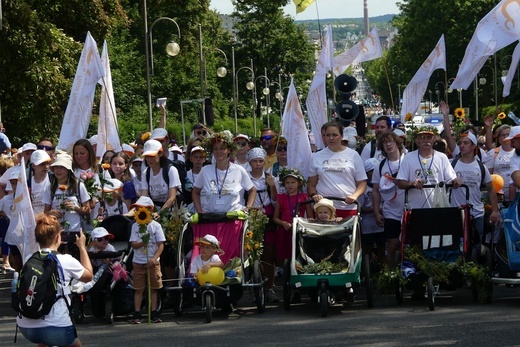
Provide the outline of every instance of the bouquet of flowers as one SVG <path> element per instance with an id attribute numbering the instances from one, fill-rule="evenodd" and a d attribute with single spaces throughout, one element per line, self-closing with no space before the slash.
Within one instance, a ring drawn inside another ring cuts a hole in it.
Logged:
<path id="1" fill-rule="evenodd" d="M 65 214 L 67 210 L 64 203 L 65 203 L 66 199 L 70 196 L 67 184 L 63 184 L 58 186 L 58 189 L 63 193 L 59 195 L 55 195 L 57 200 L 61 200 L 60 205 L 61 212 L 62 214 L 62 220 L 60 223 L 62 226 L 64 230 L 68 230 L 69 225 L 70 227 L 70 222 L 66 220 L 65 219 Z"/>
<path id="2" fill-rule="evenodd" d="M 267 216 L 263 213 L 261 209 L 254 208 L 249 210 L 249 215 L 248 228 L 245 235 L 244 246 L 245 249 L 249 254 L 252 260 L 260 260 L 263 250 L 263 245 L 265 225 L 267 224 L 269 220 Z"/>
<path id="3" fill-rule="evenodd" d="M 83 172 L 80 176 L 81 181 L 83 182 L 88 193 L 92 198 L 99 198 L 100 196 L 101 189 L 98 184 L 98 183 L 95 178 L 95 173 L 91 172 Z"/>
<path id="4" fill-rule="evenodd" d="M 178 243 L 180 235 L 184 225 L 183 215 L 189 212 L 184 204 L 179 207 L 175 206 L 173 210 L 162 210 L 159 214 L 159 222 L 163 228 L 164 233 L 166 240 L 165 244 L 172 250 L 173 254 L 176 254 L 178 247 Z"/>

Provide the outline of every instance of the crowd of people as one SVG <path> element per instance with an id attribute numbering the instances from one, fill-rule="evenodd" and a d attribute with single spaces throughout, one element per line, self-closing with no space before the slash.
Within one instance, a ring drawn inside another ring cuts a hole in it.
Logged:
<path id="1" fill-rule="evenodd" d="M 71 153 L 59 152 L 50 138 L 42 138 L 37 144 L 27 143 L 17 150 L 7 145 L 0 160 L 0 225 L 4 271 L 20 271 L 23 263 L 19 245 L 10 235 L 10 208 L 20 175 L 20 159 L 25 161 L 27 182 L 39 228 L 52 224 L 44 239 L 37 239 L 41 247 L 51 248 L 63 241 L 85 243 L 82 230 L 88 233 L 94 229 L 93 220 L 119 214 L 132 216 L 136 208 L 144 207 L 153 212 L 168 210 L 183 201 L 191 213 L 216 213 L 241 210 L 259 209 L 270 218 L 264 232 L 263 270 L 266 277 L 267 299 L 272 302 L 279 301 L 273 289 L 275 271 L 291 253 L 292 219 L 296 216 L 321 219 L 340 220 L 356 215 L 359 203 L 362 218 L 363 251 L 371 253 L 373 261 L 383 266 L 395 267 L 404 205 L 404 189 L 412 187 L 409 196 L 410 207 L 422 208 L 433 207 L 432 188 L 423 187 L 443 182 L 451 184 L 456 188 L 463 184 L 469 187 L 472 218 L 481 241 L 483 236 L 485 211 L 480 187 L 486 190 L 491 208 L 490 221 L 499 221 L 499 201 L 510 201 L 520 185 L 520 157 L 514 151 L 520 149 L 520 126 L 499 125 L 493 128 L 493 119 L 488 116 L 482 131 L 470 126 L 454 136 L 449 126 L 449 107 L 441 101 L 440 110 L 444 117 L 445 130 L 439 135 L 433 127 L 421 126 L 408 132 L 402 124 L 393 124 L 388 116 L 380 116 L 375 123 L 375 138 L 360 139 L 353 128 L 334 121 L 324 124 L 321 129 L 324 148 L 314 150 L 309 160 L 309 176 L 304 178 L 299 168 L 288 167 L 288 139 L 281 136 L 273 129 L 263 129 L 258 139 L 225 131 L 215 132 L 201 124 L 194 125 L 190 140 L 181 149 L 165 128 L 156 128 L 150 133 L 144 133 L 131 144 L 123 144 L 121 153 L 108 149 L 101 158 L 96 157 L 97 137 L 77 140 Z M 145 268 L 153 267 L 152 294 L 153 322 L 161 322 L 156 310 L 156 291 L 162 287 L 160 260 L 165 240 L 161 225 L 156 223 L 148 226 L 155 238 L 151 245 L 144 241 L 136 226 L 132 230 L 131 242 L 134 249 L 148 248 L 152 258 L 134 257 L 134 269 L 141 279 Z M 212 245 L 226 251 L 219 257 L 219 266 L 240 253 L 239 245 L 221 236 L 239 230 L 241 221 L 234 225 L 227 223 L 216 225 L 210 237 Z M 140 305 L 145 283 L 134 279 L 136 294 L 136 307 L 132 322 L 141 322 Z M 90 281 L 92 270 L 79 258 L 84 269 L 83 273 L 75 262 L 68 277 Z M 502 177 L 504 184 L 502 191 L 495 192 L 490 178 L 493 173 Z M 459 205 L 465 203 L 465 197 L 455 190 L 451 204 Z M 309 199 L 314 200 L 314 206 L 296 205 Z M 92 186 L 103 192 L 98 196 L 93 193 Z M 340 201 L 330 201 L 324 197 L 338 197 Z M 59 240 L 54 233 L 54 228 L 61 231 Z M 19 326 L 34 327 L 22 320 Z M 199 237 L 206 236 L 205 231 L 201 229 Z"/>

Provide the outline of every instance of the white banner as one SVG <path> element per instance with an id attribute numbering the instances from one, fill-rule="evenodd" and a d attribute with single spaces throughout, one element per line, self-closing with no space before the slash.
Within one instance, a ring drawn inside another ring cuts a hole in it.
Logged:
<path id="1" fill-rule="evenodd" d="M 359 63 L 376 59 L 382 57 L 382 48 L 380 43 L 378 31 L 377 27 L 374 27 L 367 37 L 366 37 L 349 49 L 334 57 L 334 67 L 333 71 L 336 76 L 341 74 L 352 64 Z"/>
<path id="2" fill-rule="evenodd" d="M 401 112 L 401 121 L 404 122 L 405 115 L 409 113 L 414 115 L 420 104 L 422 98 L 426 91 L 429 80 L 433 72 L 437 69 L 441 69 L 446 70 L 446 57 L 444 35 L 442 35 L 434 49 L 423 63 L 407 86 L 403 93 L 403 102 Z"/>
<path id="3" fill-rule="evenodd" d="M 311 125 L 311 129 L 315 139 L 316 147 L 320 149 L 324 147 L 321 135 L 321 126 L 328 121 L 327 110 L 326 87 L 326 76 L 329 70 L 333 69 L 334 63 L 334 52 L 331 27 L 329 24 L 327 31 L 315 72 L 309 91 L 306 101 L 308 116 Z"/>
<path id="4" fill-rule="evenodd" d="M 515 48 L 514 52 L 513 53 L 511 62 L 507 75 L 504 77 L 502 77 L 502 81 L 504 85 L 503 92 L 503 97 L 505 97 L 509 96 L 512 82 L 517 68 L 520 60 L 520 43 L 518 43 Z"/>
<path id="5" fill-rule="evenodd" d="M 66 151 L 70 153 L 75 142 L 79 139 L 86 138 L 91 116 L 95 89 L 98 81 L 105 75 L 96 43 L 89 32 L 88 32 L 75 76 L 69 100 L 63 121 L 57 148 Z"/>
<path id="6" fill-rule="evenodd" d="M 26 169 L 24 159 L 22 158 L 20 169 L 20 174 L 14 195 L 14 200 L 10 224 L 7 232 L 10 236 L 10 241 L 16 245 L 20 251 L 24 263 L 28 256 L 31 255 L 40 248 L 35 239 L 35 230 L 36 224 L 29 191 L 27 184 Z"/>
<path id="7" fill-rule="evenodd" d="M 109 58 L 108 53 L 107 42 L 104 41 L 103 49 L 101 59 L 105 73 L 105 77 L 98 82 L 102 85 L 102 91 L 101 93 L 98 126 L 98 140 L 96 156 L 101 158 L 106 151 L 107 150 L 113 150 L 116 152 L 121 152 L 121 146 L 118 134 L 118 128 L 115 103 Z"/>
<path id="8" fill-rule="evenodd" d="M 466 49 L 464 57 L 458 71 L 456 78 L 449 88 L 456 89 L 466 89 L 471 84 L 486 61 L 488 57 L 511 43 L 520 39 L 520 2 L 511 0 L 503 0 L 484 17 L 478 24 L 471 40 Z"/>
<path id="9" fill-rule="evenodd" d="M 308 168 L 311 155 L 312 154 L 308 135 L 308 130 L 306 126 L 301 107 L 293 79 L 292 78 L 288 93 L 283 116 L 282 119 L 282 134 L 287 140 L 287 160 L 288 168 L 294 169 L 295 168 L 299 170 L 306 179 L 309 173 Z"/>

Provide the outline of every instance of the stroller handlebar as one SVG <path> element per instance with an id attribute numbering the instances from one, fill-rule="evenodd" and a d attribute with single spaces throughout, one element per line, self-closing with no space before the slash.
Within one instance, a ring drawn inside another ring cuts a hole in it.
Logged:
<path id="1" fill-rule="evenodd" d="M 466 202 L 469 203 L 469 188 L 467 185 L 463 184 L 458 187 L 459 188 L 464 188 L 465 192 Z M 405 205 L 409 204 L 408 203 L 408 194 L 409 190 L 416 189 L 414 186 L 410 186 L 405 189 Z M 440 182 L 439 185 L 440 187 L 444 187 L 448 188 L 455 189 L 453 184 L 447 184 L 443 182 Z M 428 185 L 423 185 L 423 188 L 434 188 L 437 186 L 434 184 L 426 184 Z M 451 195 L 450 193 L 450 197 L 451 199 Z"/>
<path id="2" fill-rule="evenodd" d="M 315 202 L 312 198 L 305 201 L 298 203 L 296 207 L 296 211 L 298 209 L 300 205 L 301 205 L 313 203 Z M 345 200 L 344 198 L 336 197 L 322 197 L 324 198 L 335 201 L 339 201 L 344 202 Z M 360 213 L 360 207 L 361 209 L 360 203 L 356 200 L 351 203 L 354 204 L 355 204 L 357 209 L 357 212 Z"/>

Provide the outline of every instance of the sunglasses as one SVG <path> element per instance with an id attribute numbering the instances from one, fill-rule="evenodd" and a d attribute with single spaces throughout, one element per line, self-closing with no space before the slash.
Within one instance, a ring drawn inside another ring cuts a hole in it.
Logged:
<path id="1" fill-rule="evenodd" d="M 55 149 L 55 148 L 51 146 L 39 145 L 37 147 L 38 150 L 43 150 L 50 151 Z"/>
<path id="2" fill-rule="evenodd" d="M 261 142 L 262 141 L 266 140 L 270 140 L 274 138 L 274 136 L 272 135 L 268 135 L 260 137 Z"/>
<path id="3" fill-rule="evenodd" d="M 99 242 L 106 241 L 107 241 L 111 238 L 108 235 L 107 236 L 96 238 L 94 239 Z"/>
<path id="4" fill-rule="evenodd" d="M 277 151 L 283 152 L 281 151 L 287 151 L 287 147 L 279 147 L 278 146 Z"/>
<path id="5" fill-rule="evenodd" d="M 242 147 L 244 147 L 248 145 L 248 143 L 246 142 L 238 142 L 238 144 Z"/>
<path id="6" fill-rule="evenodd" d="M 201 135 L 206 136 L 207 134 L 206 130 L 201 130 L 203 131 L 196 131 L 195 134 L 197 135 Z"/>

